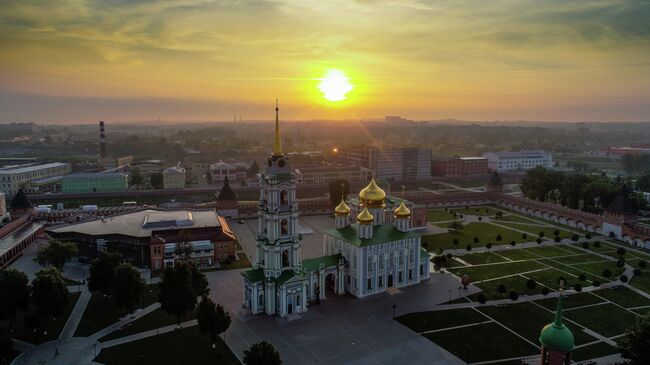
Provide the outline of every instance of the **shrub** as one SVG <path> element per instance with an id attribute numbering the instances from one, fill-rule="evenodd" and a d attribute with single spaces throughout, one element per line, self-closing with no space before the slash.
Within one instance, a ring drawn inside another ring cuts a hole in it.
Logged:
<path id="1" fill-rule="evenodd" d="M 572 241 L 577 242 L 579 240 L 579 236 L 578 234 L 574 234 L 571 236 L 571 240 L 574 240 Z"/>
<path id="2" fill-rule="evenodd" d="M 478 302 L 481 304 L 485 304 L 487 300 L 486 296 L 482 293 L 480 293 L 477 297 Z"/>
<path id="3" fill-rule="evenodd" d="M 457 246 L 459 244 L 459 240 L 456 238 L 454 238 L 452 242 L 453 244 L 453 245 Z"/>
<path id="4" fill-rule="evenodd" d="M 548 295 L 549 291 L 549 290 L 547 287 L 543 287 L 541 291 L 541 294 L 545 296 Z"/>
<path id="5" fill-rule="evenodd" d="M 536 240 L 537 244 L 542 244 L 543 240 L 542 238 L 537 238 Z"/>
<path id="6" fill-rule="evenodd" d="M 621 258 L 617 260 L 616 266 L 620 268 L 622 268 L 625 264 L 625 260 L 622 258 Z"/>
<path id="7" fill-rule="evenodd" d="M 513 291 L 511 291 L 508 295 L 511 300 L 516 301 L 518 299 L 518 295 L 517 292 Z"/>
<path id="8" fill-rule="evenodd" d="M 582 281 L 586 281 L 586 275 L 584 274 L 580 274 L 578 277 L 579 280 Z"/>
<path id="9" fill-rule="evenodd" d="M 489 241 L 486 245 L 486 248 L 489 249 L 493 246 L 492 245 Z"/>
<path id="10" fill-rule="evenodd" d="M 593 236 L 589 233 L 586 233 L 585 236 L 586 239 L 591 239 L 592 237 Z"/>
<path id="11" fill-rule="evenodd" d="M 482 217 L 480 215 L 478 218 L 478 221 L 482 221 Z"/>
<path id="12" fill-rule="evenodd" d="M 473 240 L 474 243 L 477 244 L 479 243 L 479 239 L 478 237 L 474 237 Z"/>
<path id="13" fill-rule="evenodd" d="M 525 233 L 522 234 L 522 239 L 525 241 L 528 237 L 529 236 Z"/>
<path id="14" fill-rule="evenodd" d="M 556 229 L 553 234 L 555 235 L 553 236 L 559 236 L 560 235 L 560 231 Z"/>
<path id="15" fill-rule="evenodd" d="M 602 276 L 606 278 L 608 278 L 612 276 L 612 272 L 608 269 L 604 269 L 602 272 Z"/>
<path id="16" fill-rule="evenodd" d="M 626 251 L 626 249 L 622 247 L 619 247 L 616 252 L 619 256 L 625 255 Z"/>
<path id="17" fill-rule="evenodd" d="M 540 237 L 544 237 L 544 232 L 542 231 L 543 232 L 539 232 L 538 236 Z"/>
<path id="18" fill-rule="evenodd" d="M 625 275 L 621 275 L 619 278 L 620 281 L 624 283 L 628 281 L 628 277 Z"/>
<path id="19" fill-rule="evenodd" d="M 586 241 L 582 243 L 582 247 L 586 249 L 589 248 L 589 243 Z"/>
<path id="20" fill-rule="evenodd" d="M 504 284 L 500 284 L 498 287 L 498 291 L 500 294 L 504 294 L 508 291 L 507 290 Z"/>
<path id="21" fill-rule="evenodd" d="M 596 280 L 595 279 L 592 283 L 593 286 L 595 287 L 599 287 L 601 285 L 600 281 Z"/>
<path id="22" fill-rule="evenodd" d="M 578 283 L 576 283 L 573 287 L 576 292 L 581 292 L 582 288 L 582 285 Z"/>
<path id="23" fill-rule="evenodd" d="M 459 217 L 461 219 L 465 218 L 464 217 L 463 214 L 460 214 Z"/>
<path id="24" fill-rule="evenodd" d="M 537 283 L 532 279 L 528 279 L 526 283 L 526 286 L 527 288 L 532 290 L 533 289 L 537 286 Z"/>
<path id="25" fill-rule="evenodd" d="M 468 251 L 471 251 L 472 249 L 472 247 L 469 243 L 466 247 L 467 252 Z"/>
<path id="26" fill-rule="evenodd" d="M 639 269 L 637 268 L 633 270 L 634 277 L 635 276 L 640 276 L 642 275 L 642 271 Z"/>
<path id="27" fill-rule="evenodd" d="M 502 242 L 502 236 L 499 234 L 497 234 L 496 239 L 496 241 L 500 242 L 501 240 Z"/>
<path id="28" fill-rule="evenodd" d="M 598 248 L 602 247 L 601 246 L 601 243 L 598 241 L 597 241 L 593 243 L 593 247 Z"/>
<path id="29" fill-rule="evenodd" d="M 447 253 L 446 256 L 448 260 L 449 258 L 449 260 L 453 258 L 453 255 L 451 253 Z"/>
<path id="30" fill-rule="evenodd" d="M 647 261 L 643 260 L 641 260 L 638 262 L 638 266 L 643 269 L 647 267 Z"/>
<path id="31" fill-rule="evenodd" d="M 510 242 L 511 246 L 513 246 L 513 248 L 516 244 L 516 240 L 515 242 L 514 240 Z"/>
<path id="32" fill-rule="evenodd" d="M 562 241 L 560 240 L 562 240 L 560 236 L 555 236 L 554 239 L 555 242 L 558 243 Z"/>

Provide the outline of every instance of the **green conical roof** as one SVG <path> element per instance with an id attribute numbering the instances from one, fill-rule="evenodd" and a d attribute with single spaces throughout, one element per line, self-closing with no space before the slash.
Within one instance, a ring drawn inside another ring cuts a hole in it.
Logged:
<path id="1" fill-rule="evenodd" d="M 559 299 L 554 322 L 547 325 L 541 331 L 539 340 L 543 346 L 551 350 L 568 352 L 573 350 L 575 346 L 574 337 L 571 331 L 563 324 L 562 317 L 562 312 L 564 297 L 561 293 Z"/>

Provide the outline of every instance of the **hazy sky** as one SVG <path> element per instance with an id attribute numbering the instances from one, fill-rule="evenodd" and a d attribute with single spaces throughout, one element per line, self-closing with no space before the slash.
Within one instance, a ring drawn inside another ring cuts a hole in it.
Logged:
<path id="1" fill-rule="evenodd" d="M 456 118 L 478 120 L 510 119 L 545 120 L 650 121 L 650 1 L 595 1 L 537 0 L 519 1 L 317 0 L 273 1 L 219 0 L 156 1 L 150 0 L 2 0 L 0 14 L 0 121 L 81 122 L 128 120 L 231 120 L 235 112 L 245 119 L 272 119 L 274 98 L 280 98 L 282 117 L 294 119 L 382 117 L 386 115 L 400 115 L 414 119 Z M 323 99 L 316 85 L 329 68 L 346 73 L 354 87 L 344 102 L 332 103 Z"/>

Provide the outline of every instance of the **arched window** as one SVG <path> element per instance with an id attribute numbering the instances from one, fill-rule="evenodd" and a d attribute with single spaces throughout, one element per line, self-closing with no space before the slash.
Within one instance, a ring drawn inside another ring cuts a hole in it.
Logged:
<path id="1" fill-rule="evenodd" d="M 259 306 L 264 306 L 264 297 L 263 293 L 261 293 L 259 294 L 259 298 L 258 302 Z"/>
<path id="2" fill-rule="evenodd" d="M 289 252 L 288 250 L 284 250 L 282 254 L 282 265 L 283 267 L 287 267 L 290 266 Z"/>
<path id="3" fill-rule="evenodd" d="M 283 219 L 281 222 L 281 230 L 280 230 L 281 235 L 285 235 L 289 234 L 288 224 L 288 220 L 287 219 Z"/>
<path id="4" fill-rule="evenodd" d="M 283 205 L 283 206 L 288 204 L 288 191 L 286 190 L 282 190 L 280 193 L 280 204 Z"/>

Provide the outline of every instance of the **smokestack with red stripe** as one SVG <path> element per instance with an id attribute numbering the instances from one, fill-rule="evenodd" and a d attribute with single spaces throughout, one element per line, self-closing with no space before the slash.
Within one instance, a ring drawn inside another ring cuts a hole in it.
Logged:
<path id="1" fill-rule="evenodd" d="M 99 124 L 100 128 L 100 158 L 106 158 L 106 148 L 105 133 L 104 122 L 102 121 L 101 120 Z"/>

